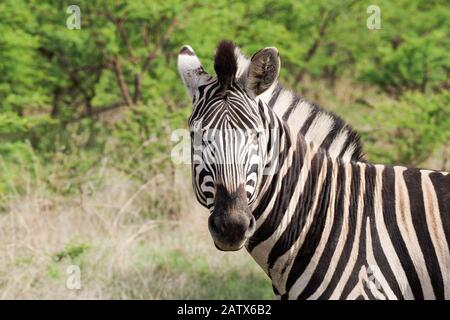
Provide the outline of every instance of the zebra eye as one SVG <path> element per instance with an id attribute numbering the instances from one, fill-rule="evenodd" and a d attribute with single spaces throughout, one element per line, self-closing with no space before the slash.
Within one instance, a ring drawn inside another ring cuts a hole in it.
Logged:
<path id="1" fill-rule="evenodd" d="M 259 139 L 259 135 L 260 136 L 258 131 L 252 131 L 250 135 L 250 136 L 252 143 L 253 143 L 257 144 Z"/>
<path id="2" fill-rule="evenodd" d="M 254 134 L 254 138 L 253 142 L 256 144 L 259 144 L 260 140 L 260 139 L 262 136 L 262 131 L 255 131 Z"/>
<path id="3" fill-rule="evenodd" d="M 191 140 L 195 140 L 198 141 L 201 136 L 202 135 L 199 135 L 198 131 L 191 130 L 193 131 L 190 132 L 190 136 Z"/>
<path id="4" fill-rule="evenodd" d="M 246 131 L 245 132 L 245 136 L 247 137 L 251 137 L 256 133 L 252 130 L 248 130 Z"/>

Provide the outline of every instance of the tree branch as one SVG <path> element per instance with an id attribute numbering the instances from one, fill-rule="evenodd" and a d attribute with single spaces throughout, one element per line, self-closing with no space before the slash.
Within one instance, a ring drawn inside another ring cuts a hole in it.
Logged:
<path id="1" fill-rule="evenodd" d="M 112 61 L 113 68 L 116 78 L 118 82 L 122 97 L 126 105 L 130 107 L 134 104 L 130 96 L 129 92 L 128 87 L 124 78 L 121 66 L 118 57 L 114 57 Z"/>
<path id="2" fill-rule="evenodd" d="M 332 22 L 339 16 L 341 8 L 335 8 L 334 10 L 326 11 L 322 8 L 320 13 L 322 20 L 319 27 L 318 35 L 311 46 L 306 53 L 302 61 L 309 62 L 313 58 L 321 44 L 326 33 L 328 26 Z M 303 70 L 297 75 L 296 79 L 299 83 L 301 81 L 306 71 L 304 67 Z M 358 1 L 353 0 L 346 6 L 347 8 L 352 6 Z"/>
<path id="3" fill-rule="evenodd" d="M 139 73 L 135 74 L 134 79 L 134 84 L 135 88 L 133 100 L 134 103 L 137 104 L 141 101 L 141 80 L 142 76 L 148 69 L 151 63 L 155 58 L 157 56 L 162 53 L 162 49 L 167 42 L 170 37 L 173 33 L 177 25 L 177 20 L 178 19 L 174 18 L 164 34 L 157 43 L 156 48 L 153 52 L 148 52 L 146 56 L 143 64 Z M 148 35 L 145 31 L 146 28 L 144 28 L 143 40 L 146 47 L 148 46 Z"/>

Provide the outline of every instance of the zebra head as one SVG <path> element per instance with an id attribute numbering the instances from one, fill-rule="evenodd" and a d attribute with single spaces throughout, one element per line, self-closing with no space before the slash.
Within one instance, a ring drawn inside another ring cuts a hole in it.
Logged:
<path id="1" fill-rule="evenodd" d="M 239 65 L 237 48 L 230 41 L 221 41 L 216 52 L 214 66 L 217 77 L 212 77 L 206 72 L 191 47 L 183 46 L 178 57 L 178 68 L 182 79 L 193 102 L 193 110 L 189 120 L 191 135 L 192 176 L 194 189 L 199 202 L 210 210 L 208 224 L 211 235 L 217 248 L 224 251 L 238 250 L 244 246 L 248 238 L 254 233 L 256 226 L 255 220 L 250 209 L 251 204 L 255 202 L 268 156 L 268 150 L 273 142 L 268 133 L 268 122 L 264 113 L 264 104 L 256 97 L 271 86 L 278 76 L 280 65 L 278 51 L 274 48 L 266 48 L 259 51 L 244 65 Z"/>

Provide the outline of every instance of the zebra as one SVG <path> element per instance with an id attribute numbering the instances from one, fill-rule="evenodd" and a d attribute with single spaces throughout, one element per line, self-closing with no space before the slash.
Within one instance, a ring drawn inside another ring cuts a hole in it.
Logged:
<path id="1" fill-rule="evenodd" d="M 368 163 L 356 153 L 341 151 L 357 149 L 339 141 L 339 131 L 329 132 L 330 125 L 317 126 L 324 129 L 306 139 L 304 130 L 297 130 L 272 106 L 261 95 L 274 86 L 280 67 L 278 51 L 273 46 L 258 51 L 239 73 L 239 55 L 235 45 L 228 41 L 222 41 L 217 48 L 214 63 L 216 77 L 211 76 L 204 70 L 192 47 L 182 46 L 178 58 L 178 67 L 181 78 L 193 102 L 193 109 L 188 121 L 191 132 L 192 179 L 194 191 L 199 202 L 209 210 L 208 227 L 214 243 L 219 250 L 234 251 L 244 247 L 270 278 L 275 296 L 280 299 L 450 299 L 450 176 L 449 172 Z M 331 135 L 330 142 L 324 145 L 321 136 Z"/>
<path id="2" fill-rule="evenodd" d="M 274 111 L 287 125 L 292 132 L 292 136 L 302 135 L 306 140 L 318 145 L 323 149 L 326 149 L 331 157 L 347 160 L 364 160 L 363 150 L 359 135 L 355 131 L 352 127 L 347 124 L 338 116 L 332 112 L 326 111 L 319 106 L 306 100 L 305 98 L 285 88 L 277 81 L 278 73 L 273 73 L 274 79 L 266 85 L 266 91 L 262 90 L 256 91 L 257 97 L 271 107 Z M 235 47 L 235 53 L 237 65 L 236 77 L 242 80 L 246 75 L 246 70 L 250 64 L 250 60 L 241 51 L 239 47 Z M 279 71 L 280 61 L 277 48 L 271 48 L 273 53 L 271 67 Z"/>

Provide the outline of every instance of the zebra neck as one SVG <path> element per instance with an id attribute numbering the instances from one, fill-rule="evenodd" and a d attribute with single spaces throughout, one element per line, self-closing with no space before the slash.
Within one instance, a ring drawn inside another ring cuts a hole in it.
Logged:
<path id="1" fill-rule="evenodd" d="M 257 222 L 257 230 L 247 244 L 247 250 L 272 280 L 275 293 L 283 298 L 296 299 L 334 299 L 364 297 L 384 297 L 400 299 L 447 298 L 449 285 L 449 253 L 448 249 L 449 199 L 450 174 L 443 172 L 361 162 L 347 162 L 333 159 L 321 151 L 317 151 L 300 139 L 283 153 L 285 157 L 279 171 L 268 179 L 257 204 L 252 209 Z M 377 286 L 367 286 L 367 279 L 377 271 Z M 436 253 L 424 255 L 419 254 L 421 246 L 434 249 Z"/>
<path id="2" fill-rule="evenodd" d="M 315 248 L 320 237 L 321 226 L 326 219 L 326 214 L 331 214 L 335 207 L 342 204 L 336 204 L 336 197 L 338 181 L 343 179 L 345 174 L 345 165 L 336 160 L 332 159 L 325 153 L 316 150 L 304 140 L 300 138 L 286 150 L 281 150 L 280 156 L 283 157 L 279 171 L 268 179 L 257 204 L 252 212 L 257 220 L 257 230 L 247 245 L 247 249 L 253 257 L 263 269 L 272 279 L 275 287 L 282 291 L 289 282 L 287 278 L 296 253 L 308 246 Z M 307 250 L 302 250 L 303 252 L 312 253 Z"/>

